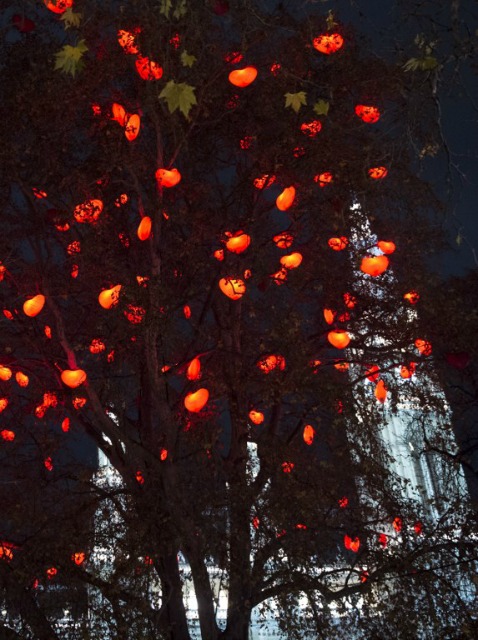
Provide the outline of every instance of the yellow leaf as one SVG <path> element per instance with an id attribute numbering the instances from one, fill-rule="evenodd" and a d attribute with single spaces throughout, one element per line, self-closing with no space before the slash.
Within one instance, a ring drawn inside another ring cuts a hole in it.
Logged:
<path id="1" fill-rule="evenodd" d="M 66 45 L 62 48 L 62 50 L 55 55 L 56 60 L 54 70 L 60 70 L 65 73 L 75 76 L 77 71 L 80 71 L 83 66 L 83 62 L 82 58 L 85 52 L 89 50 L 84 40 L 80 40 L 76 46 Z"/>
<path id="2" fill-rule="evenodd" d="M 169 112 L 173 114 L 178 108 L 187 119 L 190 110 L 193 105 L 197 104 L 196 98 L 194 93 L 195 87 L 185 83 L 175 83 L 174 80 L 170 80 L 160 93 L 159 98 L 165 100 L 167 104 Z"/>
<path id="3" fill-rule="evenodd" d="M 301 91 L 296 93 L 284 93 L 285 101 L 285 108 L 289 107 L 293 109 L 297 113 L 298 113 L 302 105 L 306 105 L 307 101 L 305 92 Z"/>

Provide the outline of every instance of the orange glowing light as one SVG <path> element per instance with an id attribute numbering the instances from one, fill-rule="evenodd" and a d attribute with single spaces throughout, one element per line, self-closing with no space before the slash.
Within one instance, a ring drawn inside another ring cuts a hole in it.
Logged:
<path id="1" fill-rule="evenodd" d="M 252 83 L 257 78 L 258 72 L 256 68 L 252 66 L 249 66 L 242 69 L 238 69 L 231 72 L 228 77 L 230 83 L 237 87 L 242 88 L 246 87 Z"/>

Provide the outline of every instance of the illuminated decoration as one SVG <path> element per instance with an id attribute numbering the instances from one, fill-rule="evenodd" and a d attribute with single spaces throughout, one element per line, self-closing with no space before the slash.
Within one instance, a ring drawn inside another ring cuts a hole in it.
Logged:
<path id="1" fill-rule="evenodd" d="M 73 7 L 73 0 L 44 0 L 45 7 L 51 11 L 55 13 L 60 14 L 64 13 L 67 9 Z"/>
<path id="2" fill-rule="evenodd" d="M 13 315 L 9 310 L 5 309 L 3 311 L 3 315 L 9 320 L 14 320 L 14 316 Z"/>
<path id="3" fill-rule="evenodd" d="M 278 354 L 269 354 L 260 359 L 257 363 L 257 367 L 265 374 L 269 374 L 271 372 L 276 369 L 281 370 L 281 371 L 285 369 L 286 363 L 285 359 L 282 355 Z"/>
<path id="4" fill-rule="evenodd" d="M 294 468 L 294 463 L 290 462 L 283 462 L 281 466 L 283 472 L 288 474 L 291 473 Z"/>
<path id="5" fill-rule="evenodd" d="M 273 241 L 279 249 L 288 249 L 293 243 L 294 239 L 293 235 L 287 232 L 283 232 L 273 237 Z"/>
<path id="6" fill-rule="evenodd" d="M 74 563 L 78 566 L 81 566 L 84 562 L 86 558 L 86 554 L 83 552 L 76 552 L 72 554 L 71 558 Z"/>
<path id="7" fill-rule="evenodd" d="M 315 137 L 320 131 L 322 127 L 320 120 L 315 120 L 308 123 L 303 123 L 300 128 L 302 132 L 306 135 L 311 138 Z"/>
<path id="8" fill-rule="evenodd" d="M 93 223 L 97 221 L 99 217 L 103 210 L 103 202 L 98 199 L 92 199 L 88 200 L 82 204 L 76 206 L 73 214 L 76 221 L 80 223 Z"/>
<path id="9" fill-rule="evenodd" d="M 368 170 L 368 173 L 369 177 L 376 180 L 383 179 L 388 175 L 388 171 L 386 167 L 380 166 L 376 167 L 373 167 Z"/>
<path id="10" fill-rule="evenodd" d="M 85 382 L 87 378 L 87 375 L 85 371 L 80 369 L 72 370 L 66 369 L 61 374 L 61 379 L 63 383 L 67 386 L 71 388 L 75 388 L 79 386 Z"/>
<path id="11" fill-rule="evenodd" d="M 360 547 L 360 539 L 356 536 L 353 540 L 350 536 L 346 535 L 344 537 L 344 545 L 346 549 L 355 552 L 353 553 L 357 553 Z"/>
<path id="12" fill-rule="evenodd" d="M 124 127 L 125 131 L 125 135 L 128 141 L 132 141 L 136 139 L 139 133 L 140 129 L 141 120 L 139 114 L 133 114 L 128 117 Z"/>
<path id="13" fill-rule="evenodd" d="M 335 348 L 339 349 L 343 349 L 347 347 L 351 340 L 349 335 L 347 331 L 341 329 L 337 329 L 329 332 L 327 336 L 328 340 Z"/>
<path id="14" fill-rule="evenodd" d="M 41 294 L 39 294 L 27 300 L 23 305 L 23 312 L 29 317 L 34 317 L 40 313 L 44 306 L 45 302 L 45 297 Z"/>
<path id="15" fill-rule="evenodd" d="M 368 380 L 372 382 L 376 382 L 378 380 L 379 376 L 380 368 L 376 365 L 369 365 L 366 371 L 365 370 L 365 375 Z"/>
<path id="16" fill-rule="evenodd" d="M 13 551 L 12 551 L 15 547 L 16 546 L 11 543 L 6 541 L 0 541 L 0 560 L 3 560 L 8 562 L 12 560 L 13 558 Z"/>
<path id="17" fill-rule="evenodd" d="M 323 34 L 317 37 L 313 41 L 313 45 L 316 50 L 327 55 L 337 52 L 342 47 L 344 43 L 344 39 L 341 35 L 337 33 L 331 34 Z"/>
<path id="18" fill-rule="evenodd" d="M 121 127 L 125 127 L 127 115 L 126 111 L 123 106 L 117 103 L 113 103 L 111 108 L 112 112 L 112 119 L 116 121 Z"/>
<path id="19" fill-rule="evenodd" d="M 394 242 L 390 241 L 384 241 L 382 240 L 377 242 L 377 244 L 378 248 L 383 252 L 381 253 L 388 255 L 394 253 L 396 249 L 396 246 Z"/>
<path id="20" fill-rule="evenodd" d="M 2 365 L 0 365 L 0 380 L 6 381 L 10 380 L 11 376 L 12 376 L 12 372 L 10 368 Z"/>
<path id="21" fill-rule="evenodd" d="M 0 260 L 0 281 L 3 281 L 6 272 L 6 268 L 2 263 Z"/>
<path id="22" fill-rule="evenodd" d="M 274 281 L 276 285 L 280 286 L 280 285 L 284 284 L 287 279 L 288 275 L 288 270 L 284 267 L 283 267 L 274 273 L 270 276 Z"/>
<path id="23" fill-rule="evenodd" d="M 125 30 L 119 30 L 117 34 L 119 44 L 122 48 L 125 54 L 131 54 L 135 55 L 139 53 L 139 49 L 135 41 L 135 34 Z M 134 31 L 139 33 L 139 28 Z"/>
<path id="24" fill-rule="evenodd" d="M 57 575 L 58 571 L 56 567 L 51 567 L 46 570 L 46 574 L 48 579 L 51 579 Z"/>
<path id="25" fill-rule="evenodd" d="M 4 441 L 10 442 L 14 441 L 15 437 L 15 433 L 12 430 L 4 429 L 0 432 L 0 435 Z"/>
<path id="26" fill-rule="evenodd" d="M 142 306 L 132 305 L 134 304 L 128 304 L 127 309 L 123 312 L 128 321 L 132 324 L 138 324 L 142 323 L 145 317 L 146 311 Z"/>
<path id="27" fill-rule="evenodd" d="M 326 323 L 330 325 L 333 324 L 336 315 L 336 311 L 333 310 L 328 308 L 324 308 L 323 312 L 324 318 Z"/>
<path id="28" fill-rule="evenodd" d="M 421 355 L 427 356 L 431 355 L 432 351 L 432 346 L 430 342 L 423 339 L 417 338 L 414 343 L 417 349 Z"/>
<path id="29" fill-rule="evenodd" d="M 344 496 L 338 500 L 338 504 L 340 508 L 346 508 L 348 505 L 348 498 L 345 496 Z"/>
<path id="30" fill-rule="evenodd" d="M 258 425 L 262 424 L 264 421 L 264 415 L 261 411 L 251 410 L 248 415 L 249 419 L 253 424 Z"/>
<path id="31" fill-rule="evenodd" d="M 303 257 L 299 252 L 294 252 L 294 253 L 280 257 L 280 261 L 281 265 L 287 269 L 293 269 L 298 267 L 302 263 Z"/>
<path id="32" fill-rule="evenodd" d="M 379 256 L 367 256 L 362 259 L 360 268 L 362 272 L 371 276 L 376 277 L 382 274 L 388 268 L 389 264 L 388 258 L 384 254 Z"/>
<path id="33" fill-rule="evenodd" d="M 155 176 L 157 181 L 158 186 L 162 187 L 171 188 L 175 186 L 179 183 L 181 179 L 181 175 L 179 171 L 175 168 L 169 170 L 161 168 L 155 172 Z"/>
<path id="34" fill-rule="evenodd" d="M 251 240 L 250 236 L 240 230 L 233 234 L 227 233 L 225 234 L 230 237 L 226 242 L 226 247 L 230 252 L 234 253 L 239 254 L 243 252 L 249 247 Z"/>
<path id="35" fill-rule="evenodd" d="M 135 475 L 135 478 L 138 483 L 138 484 L 143 485 L 145 481 L 145 480 L 141 471 L 139 470 L 138 470 Z"/>
<path id="36" fill-rule="evenodd" d="M 61 424 L 61 428 L 63 432 L 67 433 L 69 431 L 70 427 L 70 420 L 67 416 L 66 418 L 64 418 Z"/>
<path id="37" fill-rule="evenodd" d="M 5 398 L 0 398 L 0 413 L 4 411 L 8 405 L 9 401 L 8 402 L 8 398 L 4 397 Z"/>
<path id="38" fill-rule="evenodd" d="M 395 517 L 392 523 L 392 525 L 396 532 L 398 533 L 402 530 L 403 524 L 402 520 L 399 516 Z"/>
<path id="39" fill-rule="evenodd" d="M 332 173 L 328 172 L 323 172 L 323 173 L 315 175 L 314 177 L 314 181 L 319 184 L 319 187 L 323 188 L 333 182 L 333 177 Z"/>
<path id="40" fill-rule="evenodd" d="M 341 251 L 343 250 L 347 247 L 348 243 L 348 239 L 344 236 L 340 236 L 342 237 L 334 237 L 329 239 L 328 241 L 328 245 L 332 250 L 337 251 Z"/>
<path id="41" fill-rule="evenodd" d="M 386 534 L 382 533 L 380 533 L 377 539 L 382 548 L 386 548 L 388 543 L 388 538 Z"/>
<path id="42" fill-rule="evenodd" d="M 189 364 L 186 371 L 186 375 L 187 379 L 192 381 L 200 378 L 201 370 L 201 364 L 199 358 L 195 357 Z"/>
<path id="43" fill-rule="evenodd" d="M 238 300 L 243 296 L 246 291 L 246 286 L 243 280 L 229 277 L 226 277 L 219 280 L 219 287 L 222 292 L 223 293 L 232 300 Z"/>
<path id="44" fill-rule="evenodd" d="M 51 472 L 53 469 L 53 464 L 52 459 L 51 457 L 47 457 L 44 461 L 44 465 L 47 470 Z M 48 572 L 47 570 L 47 574 L 48 576 Z M 54 575 L 53 573 L 52 575 Z M 48 577 L 50 577 L 49 575 Z"/>
<path id="45" fill-rule="evenodd" d="M 419 301 L 420 297 L 419 293 L 417 291 L 413 290 L 404 294 L 403 298 L 413 305 L 417 303 Z"/>
<path id="46" fill-rule="evenodd" d="M 183 309 L 183 313 L 185 318 L 188 319 L 191 317 L 191 309 L 189 305 L 184 305 Z"/>
<path id="47" fill-rule="evenodd" d="M 230 72 L 228 78 L 230 83 L 237 87 L 242 88 L 246 87 L 252 83 L 256 79 L 258 72 L 256 68 L 252 66 L 249 66 L 242 69 L 238 69 Z"/>
<path id="48" fill-rule="evenodd" d="M 254 186 L 258 189 L 262 189 L 270 187 L 276 180 L 276 176 L 272 174 L 264 174 L 264 175 L 258 178 L 254 179 L 254 183 L 253 181 Z"/>
<path id="49" fill-rule="evenodd" d="M 101 353 L 101 352 L 105 351 L 105 345 L 103 341 L 99 339 L 96 338 L 91 341 L 89 348 L 90 353 L 95 354 Z"/>
<path id="50" fill-rule="evenodd" d="M 153 81 L 161 79 L 163 72 L 163 68 L 157 63 L 144 56 L 138 56 L 135 63 L 136 69 L 138 73 L 143 80 L 149 81 Z"/>
<path id="51" fill-rule="evenodd" d="M 400 369 L 400 376 L 405 379 L 409 379 L 410 378 L 414 375 L 417 363 L 413 362 L 411 362 L 407 365 L 402 365 Z"/>
<path id="52" fill-rule="evenodd" d="M 120 291 L 121 291 L 122 285 L 119 284 L 109 289 L 104 290 L 99 294 L 98 299 L 99 304 L 105 309 L 110 309 L 118 303 Z"/>
<path id="53" fill-rule="evenodd" d="M 209 398 L 209 393 L 208 389 L 204 388 L 200 388 L 199 390 L 187 394 L 184 400 L 184 406 L 188 411 L 196 413 L 201 411 L 207 403 Z"/>
<path id="54" fill-rule="evenodd" d="M 334 364 L 334 368 L 338 370 L 343 372 L 348 370 L 350 366 L 350 365 L 348 362 L 344 361 L 339 361 Z"/>
<path id="55" fill-rule="evenodd" d="M 373 123 L 377 122 L 380 118 L 381 114 L 378 108 L 374 106 L 368 106 L 360 104 L 355 106 L 355 112 L 358 117 L 363 121 L 367 123 Z"/>
<path id="56" fill-rule="evenodd" d="M 73 407 L 77 410 L 79 410 L 85 406 L 87 402 L 87 399 L 83 397 L 74 397 L 72 401 Z"/>
<path id="57" fill-rule="evenodd" d="M 308 445 L 312 445 L 314 440 L 315 434 L 315 430 L 312 426 L 308 424 L 304 426 L 303 433 L 303 438 L 304 442 Z"/>
<path id="58" fill-rule="evenodd" d="M 237 51 L 233 51 L 228 53 L 224 55 L 224 61 L 229 64 L 238 64 L 242 61 L 243 57 L 244 57 L 242 53 Z"/>
<path id="59" fill-rule="evenodd" d="M 357 300 L 355 296 L 354 296 L 348 292 L 347 292 L 343 294 L 343 298 L 345 306 L 350 309 L 353 309 L 356 305 L 357 304 Z"/>
<path id="60" fill-rule="evenodd" d="M 387 388 L 383 380 L 379 380 L 376 385 L 374 392 L 375 397 L 379 402 L 383 404 L 386 400 L 387 396 Z"/>
<path id="61" fill-rule="evenodd" d="M 152 219 L 148 216 L 144 216 L 141 221 L 138 227 L 137 233 L 138 237 L 141 241 L 145 241 L 149 238 L 151 234 L 152 224 Z"/>
<path id="62" fill-rule="evenodd" d="M 276 202 L 276 206 L 280 211 L 285 211 L 291 207 L 295 198 L 296 192 L 295 187 L 291 186 L 284 189 L 281 194 L 277 197 Z"/>
<path id="63" fill-rule="evenodd" d="M 224 259 L 224 251 L 223 249 L 219 249 L 215 251 L 214 251 L 213 255 L 215 259 L 219 261 L 223 261 Z"/>
<path id="64" fill-rule="evenodd" d="M 168 450 L 164 448 L 161 448 L 160 452 L 160 456 L 159 456 L 161 461 L 165 461 L 167 459 L 168 455 Z"/>

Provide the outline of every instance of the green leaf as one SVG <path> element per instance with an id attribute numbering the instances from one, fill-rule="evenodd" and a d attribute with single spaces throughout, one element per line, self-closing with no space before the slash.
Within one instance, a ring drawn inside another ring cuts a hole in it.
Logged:
<path id="1" fill-rule="evenodd" d="M 329 10 L 328 13 L 326 21 L 326 26 L 328 31 L 332 31 L 337 25 L 336 21 L 335 23 L 334 15 L 332 10 Z"/>
<path id="2" fill-rule="evenodd" d="M 180 0 L 173 13 L 173 18 L 178 19 L 184 16 L 187 12 L 187 0 Z"/>
<path id="3" fill-rule="evenodd" d="M 195 87 L 185 83 L 175 83 L 174 80 L 170 80 L 165 86 L 158 97 L 165 100 L 167 104 L 170 114 L 179 109 L 187 119 L 189 112 L 193 105 L 197 104 L 196 98 L 194 94 Z"/>
<path id="4" fill-rule="evenodd" d="M 403 66 L 403 68 L 405 72 L 414 71 L 418 69 L 419 67 L 419 60 L 416 58 L 410 58 Z"/>
<path id="5" fill-rule="evenodd" d="M 306 105 L 307 101 L 305 92 L 301 91 L 296 93 L 284 93 L 285 99 L 285 108 L 289 107 L 293 109 L 297 113 L 298 113 L 302 105 Z"/>
<path id="6" fill-rule="evenodd" d="M 436 58 L 432 56 L 427 56 L 423 58 L 412 58 L 407 61 L 403 66 L 404 71 L 415 71 L 419 69 L 422 70 L 432 70 L 438 66 L 438 62 Z"/>
<path id="7" fill-rule="evenodd" d="M 328 113 L 330 105 L 328 101 L 321 99 L 315 103 L 313 108 L 314 112 L 318 115 L 322 115 L 326 116 Z"/>
<path id="8" fill-rule="evenodd" d="M 168 18 L 172 7 L 172 1 L 170 0 L 161 0 L 161 4 L 159 10 L 161 14 Z"/>
<path id="9" fill-rule="evenodd" d="M 72 27 L 78 28 L 80 25 L 82 17 L 82 13 L 78 12 L 75 13 L 71 7 L 69 7 L 63 13 L 60 18 L 65 24 L 65 29 Z"/>
<path id="10" fill-rule="evenodd" d="M 65 73 L 72 75 L 74 77 L 78 71 L 80 71 L 84 64 L 82 58 L 85 52 L 89 50 L 84 40 L 83 39 L 78 42 L 77 46 L 65 45 L 62 50 L 55 55 L 56 60 L 54 70 L 60 70 Z"/>
<path id="11" fill-rule="evenodd" d="M 184 50 L 181 54 L 180 58 L 181 60 L 182 65 L 186 67 L 192 67 L 198 59 L 193 55 L 188 54 L 186 50 Z"/>

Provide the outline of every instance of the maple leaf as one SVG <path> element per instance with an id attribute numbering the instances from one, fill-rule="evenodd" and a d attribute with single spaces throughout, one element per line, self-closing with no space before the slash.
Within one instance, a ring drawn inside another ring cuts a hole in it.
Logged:
<path id="1" fill-rule="evenodd" d="M 65 45 L 62 50 L 55 55 L 56 60 L 54 70 L 60 70 L 65 73 L 75 76 L 77 71 L 80 71 L 84 64 L 82 58 L 85 52 L 89 50 L 84 40 L 83 39 L 78 42 L 77 46 Z"/>
<path id="2" fill-rule="evenodd" d="M 285 99 L 285 107 L 290 107 L 297 113 L 298 113 L 302 105 L 306 105 L 307 101 L 305 92 L 301 91 L 296 93 L 284 93 Z"/>
<path id="3" fill-rule="evenodd" d="M 194 94 L 195 87 L 185 83 L 177 83 L 170 79 L 159 95 L 159 98 L 165 100 L 167 104 L 170 114 L 179 109 L 187 119 L 189 112 L 193 105 L 197 104 L 196 98 Z"/>
<path id="4" fill-rule="evenodd" d="M 322 115 L 326 116 L 328 113 L 330 105 L 328 101 L 321 99 L 315 103 L 313 108 L 314 112 L 318 115 Z"/>
<path id="5" fill-rule="evenodd" d="M 188 54 L 186 50 L 184 50 L 181 54 L 180 58 L 183 66 L 192 67 L 198 59 L 193 55 Z"/>
<path id="6" fill-rule="evenodd" d="M 61 16 L 59 19 L 65 23 L 65 29 L 72 27 L 79 27 L 81 22 L 82 17 L 82 13 L 76 12 L 76 14 L 70 6 Z"/>

